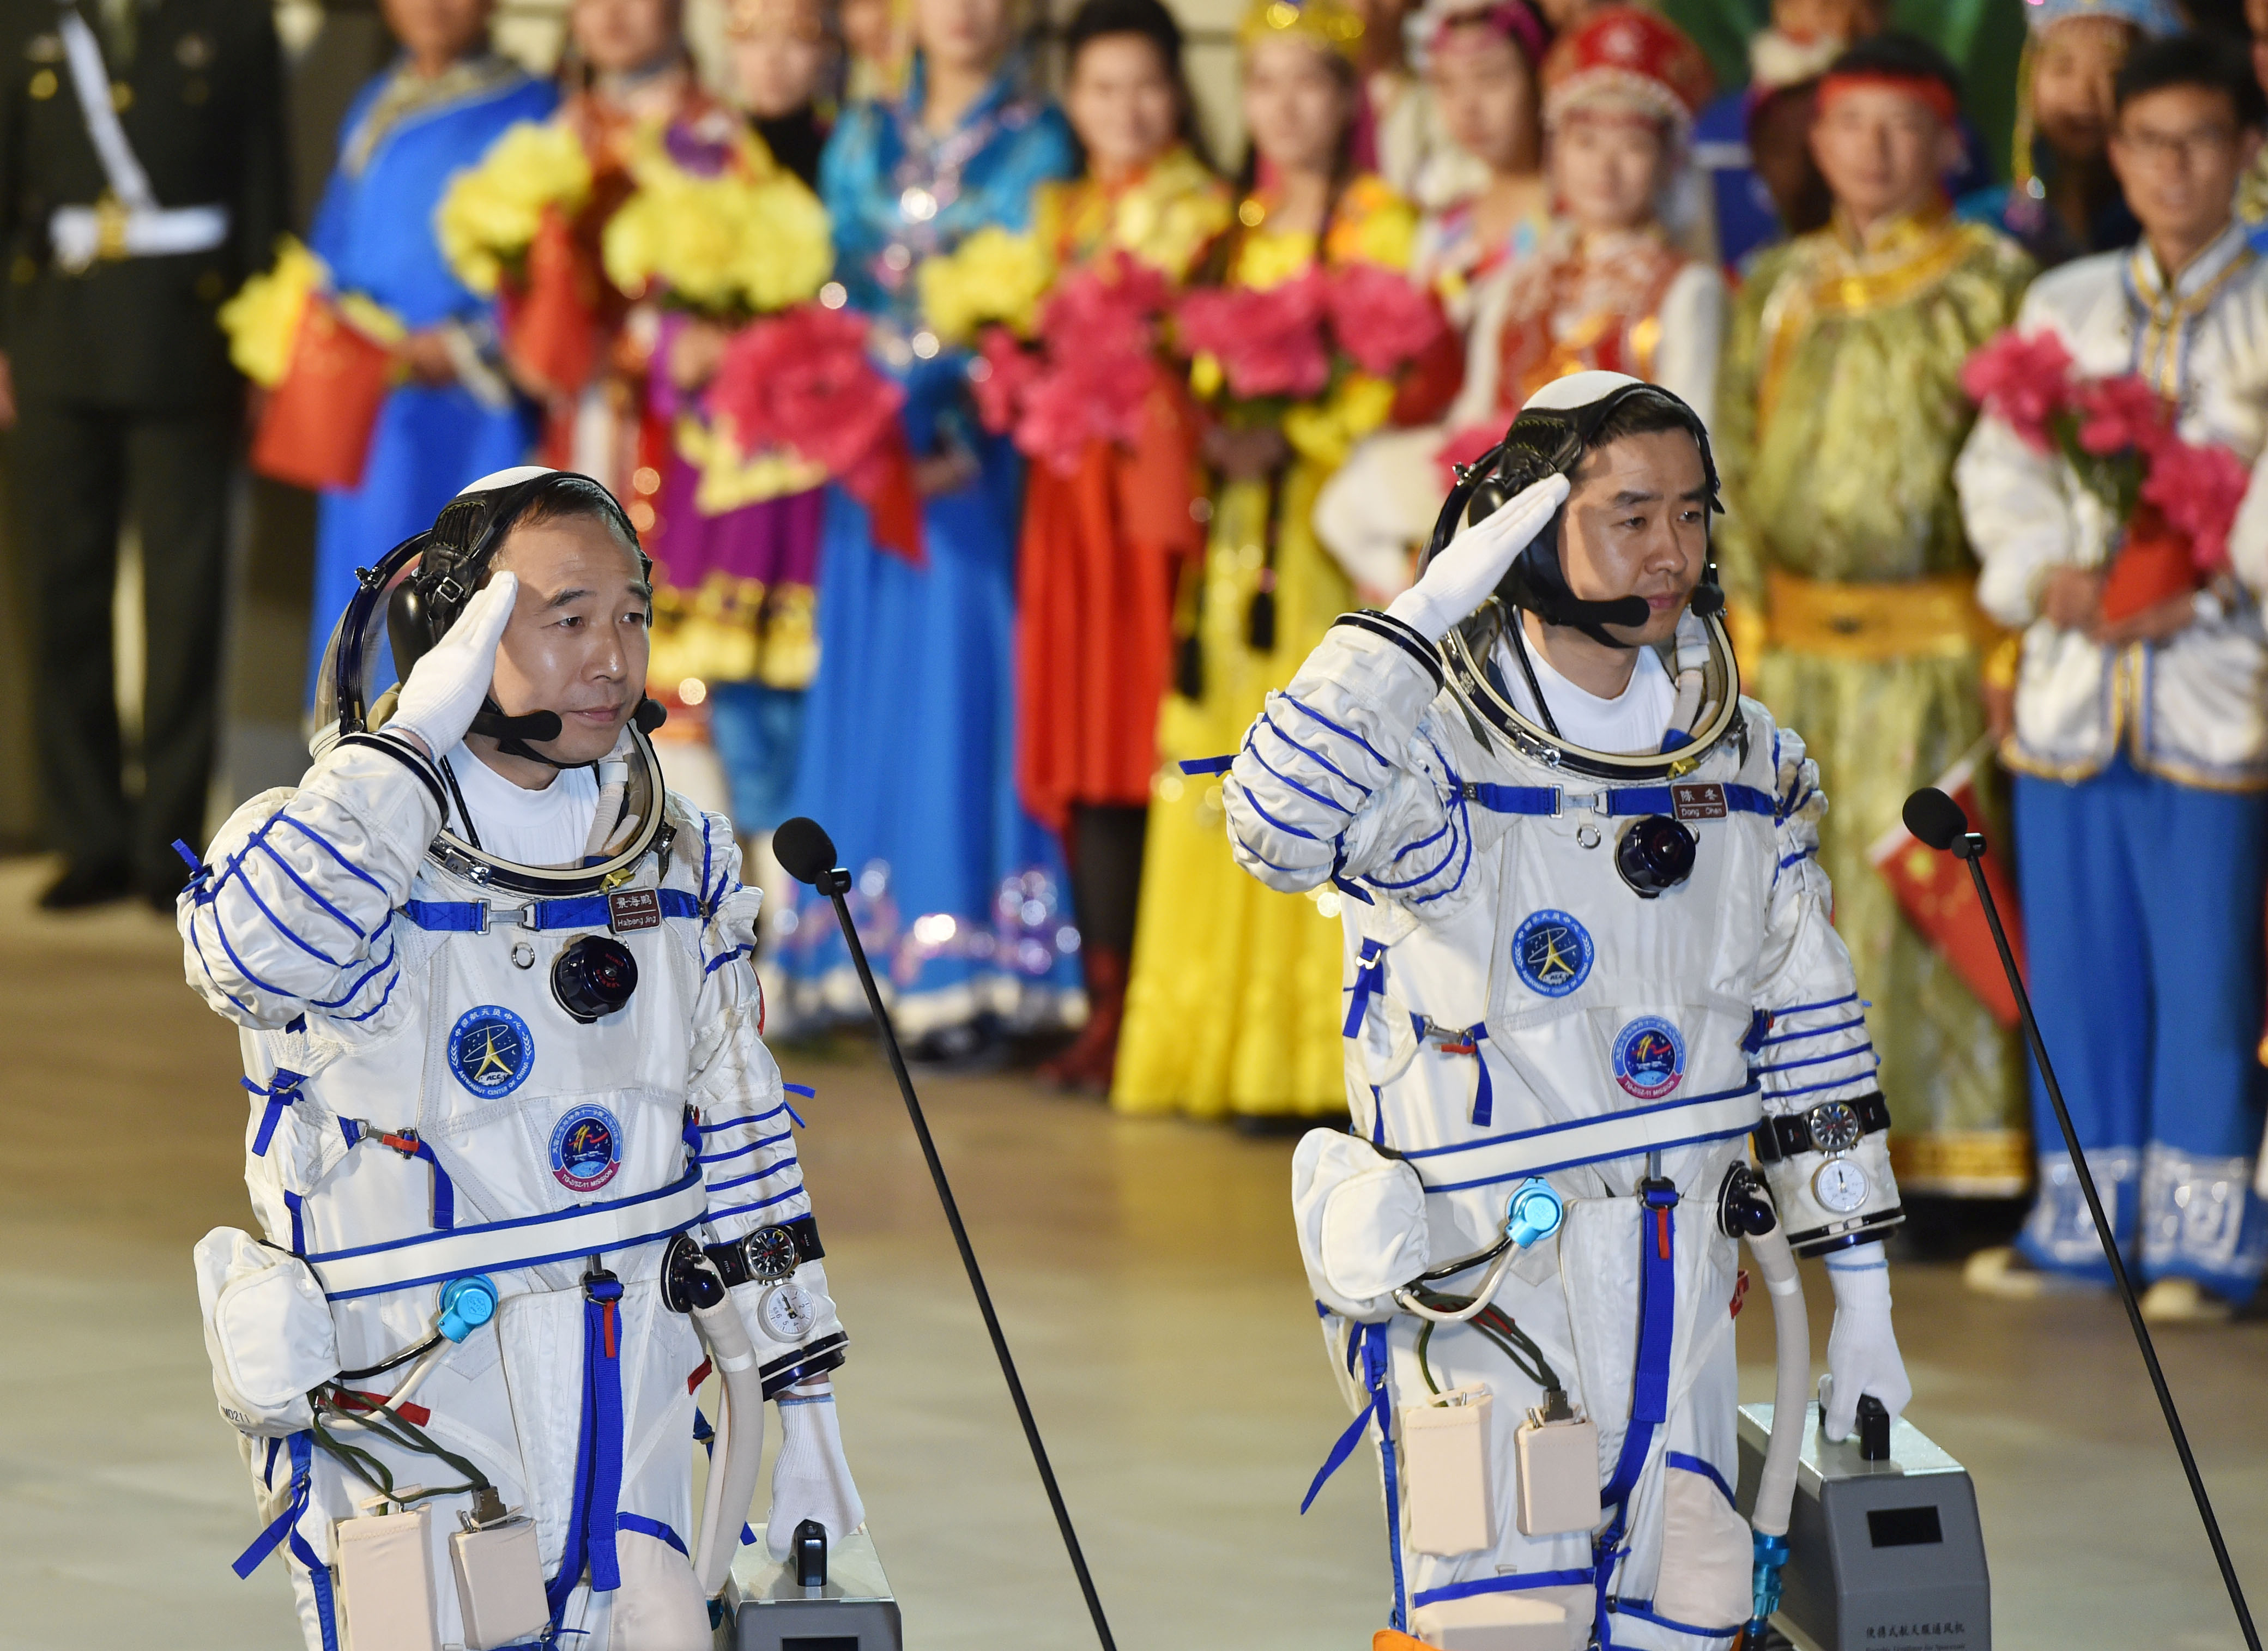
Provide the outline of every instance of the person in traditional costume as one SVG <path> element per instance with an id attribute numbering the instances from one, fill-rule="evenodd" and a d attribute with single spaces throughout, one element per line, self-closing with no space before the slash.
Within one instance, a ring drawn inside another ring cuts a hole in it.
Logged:
<path id="1" fill-rule="evenodd" d="M 733 331 L 729 325 L 679 309 L 663 313 L 649 367 L 647 396 L 654 414 L 677 429 L 661 467 L 656 557 L 674 593 L 658 601 L 655 668 L 658 683 L 703 683 L 709 737 L 729 790 L 732 818 L 743 840 L 762 837 L 784 820 L 798 759 L 804 697 L 817 663 L 814 588 L 824 494 L 809 474 L 779 475 L 758 487 L 717 454 L 714 424 L 703 409 L 699 393 L 715 379 Z M 725 18 L 728 55 L 741 107 L 763 149 L 807 188 L 816 186 L 818 160 L 830 125 L 819 105 L 835 56 L 818 0 L 738 0 Z"/>
<path id="2" fill-rule="evenodd" d="M 372 434 L 360 486 L 323 489 L 319 499 L 309 669 L 311 702 L 332 618 L 345 607 L 357 572 L 430 523 L 441 506 L 473 479 L 521 462 L 534 439 L 534 410 L 502 370 L 492 300 L 472 292 L 448 266 L 432 228 L 434 210 L 454 173 L 478 159 L 512 123 L 548 118 L 557 92 L 491 49 L 488 35 L 492 0 L 387 0 L 383 15 L 402 48 L 398 59 L 364 88 L 344 120 L 335 166 L 312 225 L 311 246 L 339 292 L 358 294 L 392 313 L 408 330 L 394 348 L 401 384 L 387 395 Z"/>
<path id="3" fill-rule="evenodd" d="M 968 354 L 942 343 L 923 310 L 922 267 L 988 228 L 1019 232 L 1028 227 L 1037 187 L 1074 171 L 1071 136 L 1060 114 L 1030 91 L 1005 0 L 918 0 L 914 13 L 917 48 L 905 97 L 846 109 L 822 159 L 821 192 L 833 223 L 839 281 L 852 308 L 872 319 L 872 352 L 903 385 L 902 424 L 922 496 L 917 555 L 878 535 L 875 514 L 842 488 L 829 489 L 821 546 L 821 664 L 809 694 L 792 811 L 822 822 L 858 881 L 851 900 L 903 1035 L 947 1055 L 974 1050 L 998 1027 L 1049 1027 L 1076 1013 L 1077 944 L 1059 845 L 1016 796 L 1012 660 L 1013 579 L 1025 467 L 1011 439 L 982 430 L 973 410 Z M 865 1013 L 859 985 L 828 905 L 805 899 L 780 952 L 798 1013 Z"/>
<path id="4" fill-rule="evenodd" d="M 1392 595 L 1407 585 L 1410 555 L 1429 534 L 1454 461 L 1476 457 L 1496 441 L 1520 408 L 1543 386 L 1575 372 L 1604 369 L 1655 381 L 1697 409 L 1711 406 L 1722 328 L 1725 284 L 1714 266 L 1682 252 L 1661 219 L 1662 207 L 1684 166 L 1690 121 L 1711 84 L 1700 49 L 1671 23 L 1631 5 L 1602 8 L 1551 48 L 1542 77 L 1550 178 L 1562 215 L 1535 257 L 1505 265 L 1475 290 L 1462 386 L 1440 431 L 1388 432 L 1372 439 L 1325 489 L 1315 512 L 1318 534 L 1358 583 Z"/>
<path id="5" fill-rule="evenodd" d="M 1425 74 L 1449 141 L 1484 169 L 1484 180 L 1472 195 L 1426 214 L 1420 226 L 1414 276 L 1440 293 L 1450 316 L 1462 325 L 1470 320 L 1473 286 L 1493 270 L 1540 251 L 1550 228 L 1550 188 L 1543 169 L 1543 131 L 1537 71 L 1550 42 L 1550 31 L 1529 0 L 1454 0 L 1430 15 Z"/>
<path id="6" fill-rule="evenodd" d="M 711 683 L 755 682 L 796 692 L 812 672 L 811 583 L 823 468 L 767 466 L 751 481 L 715 441 L 677 347 L 697 319 L 728 326 L 814 296 L 827 276 L 831 252 L 816 195 L 774 158 L 741 114 L 698 84 L 676 0 L 577 0 L 569 13 L 568 97 L 552 121 L 514 125 L 448 190 L 437 220 L 461 274 L 501 291 L 504 357 L 518 380 L 544 402 L 543 456 L 598 479 L 617 495 L 656 560 L 652 670 L 657 699 L 677 715 L 659 736 L 670 751 L 673 784 L 720 813 L 733 806 L 733 784 L 709 742 Z M 770 755 L 741 763 L 755 777 L 735 815 L 750 836 L 777 822 L 792 726 L 758 742 Z"/>
<path id="7" fill-rule="evenodd" d="M 2082 1148 L 2133 1266 L 2149 1281 L 2141 1312 L 2159 1321 L 2222 1318 L 2253 1295 L 2268 1259 L 2268 1214 L 2252 1185 L 2268 1084 L 2257 1055 L 2264 1001 L 2263 902 L 2268 888 L 2268 641 L 2261 619 L 2268 555 L 2268 269 L 2230 212 L 2230 188 L 2260 144 L 2262 99 L 2240 55 L 2192 35 L 2139 46 L 2120 73 L 2110 155 L 2143 233 L 2132 248 L 2070 262 L 2034 285 L 2017 320 L 2018 340 L 2053 341 L 2080 380 L 2137 376 L 2170 407 L 2173 434 L 2213 453 L 2225 476 L 2224 553 L 2200 559 L 2197 542 L 2176 545 L 2175 577 L 2126 596 L 2183 501 L 2146 502 L 2124 521 L 2045 439 L 2036 446 L 1996 411 L 1981 417 L 1956 471 L 1964 520 L 1984 564 L 1977 595 L 1994 618 L 2023 631 L 2012 733 L 2001 758 L 2015 773 L 2015 861 L 2025 910 L 2031 997 Z M 2032 1295 L 2060 1283 L 2108 1284 L 2109 1271 L 2037 1073 L 2031 1092 L 2040 1176 L 2032 1212 L 2015 1246 L 1970 1257 L 1970 1286 L 1998 1295 Z"/>
<path id="8" fill-rule="evenodd" d="M 1870 864 L 1868 848 L 1898 824 L 1904 798 L 1945 774 L 1985 735 L 1979 669 L 1997 635 L 1974 606 L 1975 566 L 1952 488 L 1952 465 L 1974 416 L 1958 379 L 1969 353 L 2007 324 L 2033 270 L 2029 259 L 2000 232 L 1955 218 L 1940 181 L 1961 159 L 1955 71 L 1926 42 L 1891 33 L 1864 41 L 1840 56 L 1822 82 L 1811 146 L 1837 201 L 1831 225 L 1758 254 L 1733 308 L 1712 422 L 1728 514 L 1717 542 L 1742 658 L 1760 699 L 1801 726 L 1837 805 L 1822 829 L 1821 859 L 1837 890 L 1835 919 L 1852 954 L 1886 1086 L 1905 1097 L 1894 1141 L 1901 1186 L 1911 1195 L 2015 1197 L 2029 1179 L 2014 1041 L 1901 912 L 1890 886 Z"/>
<path id="9" fill-rule="evenodd" d="M 1341 944 L 1335 904 L 1270 890 L 1242 875 L 1226 849 L 1218 778 L 1183 775 L 1173 763 L 1232 751 L 1269 690 L 1282 686 L 1354 593 L 1345 576 L 1317 543 L 1309 521 L 1317 491 L 1357 439 L 1393 411 L 1395 386 L 1366 373 L 1324 374 L 1320 358 L 1305 389 L 1227 408 L 1205 442 L 1214 481 L 1204 565 L 1183 589 L 1177 681 L 1158 721 L 1162 766 L 1149 814 L 1133 962 L 1112 1100 L 1123 1111 L 1259 1117 L 1326 1114 L 1345 1109 L 1338 991 Z M 1351 166 L 1362 19 L 1340 0 L 1256 0 L 1241 24 L 1244 119 L 1253 144 L 1241 181 L 1236 225 L 1209 262 L 1220 304 L 1249 303 L 1256 325 L 1311 339 L 1293 312 L 1323 283 L 1357 265 L 1402 272 L 1410 259 L 1417 215 L 1385 182 Z M 1207 352 L 1197 356 L 1192 379 L 1203 394 L 1238 395 L 1236 370 Z"/>
<path id="10" fill-rule="evenodd" d="M 2113 114 L 2113 84 L 2119 67 L 2138 41 L 2180 33 L 2185 26 L 2171 0 L 2039 0 L 2024 10 L 2029 34 L 2019 70 L 2019 105 L 2010 183 L 1963 196 L 1956 208 L 1963 217 L 1999 227 L 2019 241 L 2043 269 L 2078 257 L 2129 247 L 2140 232 L 2113 174 L 2105 150 Z"/>
<path id="11" fill-rule="evenodd" d="M 1045 1081 L 1105 1094 L 1115 1064 L 1133 939 L 1145 825 L 1156 766 L 1158 709 L 1171 676 L 1174 599 L 1184 571 L 1202 556 L 1205 533 L 1189 507 L 1197 496 L 1196 410 L 1161 364 L 1152 364 L 1138 438 L 1130 442 L 1090 439 L 1069 474 L 1047 462 L 1029 466 L 1020 559 L 1017 622 L 1018 787 L 1030 813 L 1065 837 L 1089 1014 L 1076 1043 L 1041 1070 Z M 1231 220 L 1234 202 L 1193 144 L 1194 111 L 1182 71 L 1181 28 L 1159 0 L 1087 0 L 1067 26 L 1064 107 L 1087 162 L 1078 181 L 1042 185 L 1033 230 L 1057 270 L 1097 269 L 1123 253 L 1179 284 Z"/>
<path id="12" fill-rule="evenodd" d="M 1447 206 L 1477 191 L 1485 182 L 1484 168 L 1449 134 L 1429 74 L 1412 65 L 1404 37 L 1412 0 L 1353 0 L 1362 27 L 1359 65 L 1361 89 L 1353 141 L 1353 162 L 1360 168 L 1376 173 L 1400 194 L 1426 210 Z"/>

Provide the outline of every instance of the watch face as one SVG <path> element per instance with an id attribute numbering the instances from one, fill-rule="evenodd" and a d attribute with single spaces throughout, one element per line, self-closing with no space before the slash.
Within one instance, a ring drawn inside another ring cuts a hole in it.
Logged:
<path id="1" fill-rule="evenodd" d="M 792 1234 L 784 1227 L 770 1226 L 760 1228 L 747 1238 L 745 1250 L 751 1276 L 762 1280 L 779 1280 L 792 1276 L 800 1258 Z"/>
<path id="2" fill-rule="evenodd" d="M 1837 1214 L 1852 1214 L 1862 1209 L 1870 1197 L 1870 1185 L 1861 1168 L 1846 1159 L 1832 1159 L 1815 1170 L 1811 1184 L 1814 1196 L 1823 1208 Z"/>
<path id="3" fill-rule="evenodd" d="M 1864 1133 L 1863 1126 L 1853 1108 L 1845 1102 L 1828 1102 L 1813 1108 L 1808 1116 L 1815 1146 L 1821 1151 L 1834 1153 L 1849 1151 L 1858 1144 Z"/>
<path id="4" fill-rule="evenodd" d="M 775 1340 L 791 1344 L 805 1341 L 816 1321 L 816 1305 L 809 1293 L 792 1281 L 775 1285 L 765 1292 L 759 1304 L 759 1321 L 765 1332 Z"/>

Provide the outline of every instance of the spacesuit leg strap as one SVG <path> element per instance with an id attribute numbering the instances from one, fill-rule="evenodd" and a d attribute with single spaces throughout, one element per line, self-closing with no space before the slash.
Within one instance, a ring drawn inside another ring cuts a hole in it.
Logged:
<path id="1" fill-rule="evenodd" d="M 278 1546 L 288 1543 L 290 1554 L 306 1570 L 313 1594 L 324 1651 L 339 1651 L 338 1626 L 329 1566 L 316 1554 L 297 1527 L 308 1508 L 312 1483 L 312 1440 L 309 1433 L 303 1431 L 290 1434 L 288 1441 L 292 1478 L 291 1499 L 284 1510 L 272 1521 L 233 1563 L 232 1568 L 240 1579 L 247 1579 Z M 268 1470 L 273 1470 L 276 1440 L 272 1441 Z"/>
<path id="2" fill-rule="evenodd" d="M 1402 1631 L 1406 1625 L 1405 1585 L 1400 1537 L 1398 1470 L 1394 1441 L 1392 1403 L 1387 1380 L 1388 1354 L 1388 1327 L 1385 1323 L 1357 1323 L 1351 1326 L 1348 1349 L 1348 1367 L 1370 1394 L 1370 1399 L 1339 1438 L 1313 1480 L 1299 1510 L 1304 1515 L 1328 1481 L 1344 1463 L 1373 1421 L 1378 1426 L 1387 1515 L 1388 1544 L 1394 1582 L 1393 1628 Z"/>
<path id="3" fill-rule="evenodd" d="M 560 1621 L 569 1599 L 587 1566 L 593 1593 L 612 1592 L 622 1586 L 615 1543 L 619 1529 L 623 1421 L 620 1370 L 622 1286 L 612 1274 L 596 1269 L 585 1279 L 585 1298 L 583 1398 L 569 1526 L 559 1569 L 546 1588 L 554 1625 Z"/>
<path id="4" fill-rule="evenodd" d="M 1615 1508 L 1611 1519 L 1594 1541 L 1595 1629 L 1600 1647 L 1612 1646 L 1607 1600 L 1627 1522 L 1629 1502 L 1649 1459 L 1656 1431 L 1667 1421 L 1675 1314 L 1675 1210 L 1680 1199 L 1674 1185 L 1665 1180 L 1641 1183 L 1639 1330 L 1633 1375 L 1631 1417 L 1613 1475 L 1602 1493 L 1602 1500 Z"/>

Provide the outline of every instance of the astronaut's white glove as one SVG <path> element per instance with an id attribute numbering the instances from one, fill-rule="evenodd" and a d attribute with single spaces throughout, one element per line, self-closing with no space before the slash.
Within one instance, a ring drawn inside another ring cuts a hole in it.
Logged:
<path id="1" fill-rule="evenodd" d="M 1565 475 L 1554 475 L 1530 486 L 1480 522 L 1462 527 L 1432 563 L 1418 583 L 1395 599 L 1386 610 L 1388 615 L 1409 625 L 1429 641 L 1437 643 L 1482 604 L 1502 579 L 1514 559 L 1543 530 L 1567 497 L 1571 487 Z"/>
<path id="2" fill-rule="evenodd" d="M 1853 1433 L 1858 1403 L 1862 1395 L 1872 1394 L 1896 1420 L 1911 1397 L 1911 1389 L 1893 1330 L 1888 1266 L 1882 1244 L 1878 1241 L 1830 1254 L 1825 1264 L 1837 1302 L 1828 1347 L 1829 1373 L 1821 1384 L 1823 1433 L 1831 1442 L 1845 1440 Z"/>
<path id="3" fill-rule="evenodd" d="M 863 1524 L 865 1513 L 843 1450 L 836 1407 L 831 1393 L 801 1397 L 791 1392 L 777 1401 L 784 1438 L 776 1463 L 763 1545 L 773 1560 L 784 1560 L 791 1551 L 794 1531 L 804 1520 L 816 1519 L 826 1529 L 830 1547 Z"/>
<path id="4" fill-rule="evenodd" d="M 499 638 L 513 611 L 517 588 L 516 575 L 504 571 L 471 598 L 454 623 L 414 666 L 401 689 L 397 707 L 386 728 L 395 734 L 415 734 L 432 757 L 438 758 L 460 742 L 490 689 Z"/>
<path id="5" fill-rule="evenodd" d="M 1300 1245 L 1312 1289 L 1320 1303 L 1346 1318 L 1381 1321 L 1393 1312 L 1392 1290 L 1410 1283 L 1427 1268 L 1429 1247 L 1424 1188 L 1415 1170 L 1405 1161 L 1387 1157 L 1359 1138 L 1341 1131 L 1318 1128 L 1304 1135 L 1294 1153 L 1293 1204 Z"/>

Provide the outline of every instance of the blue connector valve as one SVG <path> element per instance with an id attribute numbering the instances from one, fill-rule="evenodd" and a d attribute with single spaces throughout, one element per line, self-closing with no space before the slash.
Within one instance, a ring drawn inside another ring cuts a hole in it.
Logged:
<path id="1" fill-rule="evenodd" d="M 470 1275 L 448 1281 L 442 1287 L 439 1298 L 440 1317 L 437 1327 L 438 1333 L 452 1342 L 460 1342 L 475 1330 L 490 1322 L 495 1315 L 499 1297 L 496 1286 L 483 1275 Z"/>
<path id="2" fill-rule="evenodd" d="M 1789 1543 L 1785 1536 L 1771 1536 L 1759 1531 L 1753 1533 L 1754 1570 L 1752 1618 L 1745 1643 L 1753 1647 L 1763 1646 L 1765 1625 L 1780 1605 L 1782 1573 L 1789 1556 Z"/>
<path id="3" fill-rule="evenodd" d="M 1557 1232 L 1564 1218 L 1564 1201 L 1549 1183 L 1541 1177 L 1532 1177 L 1520 1184 L 1509 1197 L 1505 1229 L 1513 1246 L 1524 1249 Z"/>

